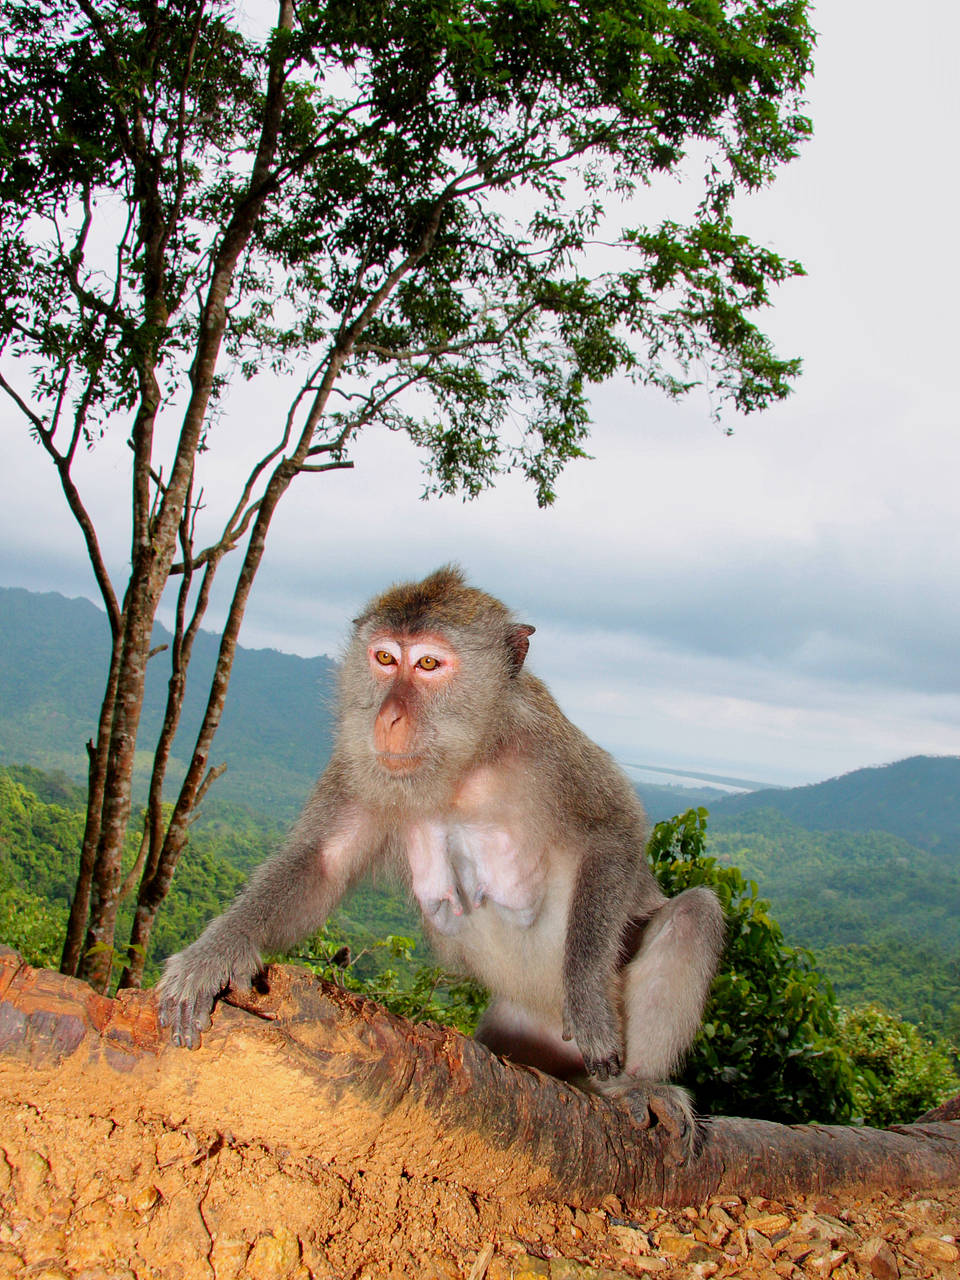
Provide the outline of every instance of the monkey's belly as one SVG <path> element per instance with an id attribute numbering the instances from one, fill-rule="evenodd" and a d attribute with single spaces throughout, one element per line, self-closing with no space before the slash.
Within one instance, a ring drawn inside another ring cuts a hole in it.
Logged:
<path id="1" fill-rule="evenodd" d="M 458 935 L 469 919 L 479 913 L 496 913 L 506 923 L 523 930 L 531 927 L 538 917 L 545 893 L 546 861 L 541 850 L 521 847 L 508 829 L 494 825 L 429 821 L 411 825 L 406 836 L 406 850 L 411 872 L 413 890 L 429 926 L 443 936 Z"/>

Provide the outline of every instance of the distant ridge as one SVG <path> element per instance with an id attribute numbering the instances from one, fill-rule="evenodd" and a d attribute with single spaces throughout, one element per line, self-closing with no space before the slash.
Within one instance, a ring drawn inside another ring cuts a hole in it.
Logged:
<path id="1" fill-rule="evenodd" d="M 33 765 L 48 771 L 60 770 L 78 781 L 86 780 L 85 740 L 95 734 L 109 656 L 109 631 L 105 613 L 86 599 L 0 587 L 0 763 Z M 307 659 L 269 649 L 238 648 L 223 721 L 214 743 L 212 763 L 227 762 L 227 771 L 217 782 L 210 799 L 234 802 L 285 820 L 296 815 L 330 753 L 336 664 L 326 656 Z M 196 639 L 183 717 L 169 772 L 171 782 L 181 777 L 202 716 L 219 645 L 219 636 L 201 630 Z M 167 653 L 160 653 L 149 664 L 138 761 L 138 788 L 143 793 L 163 712 L 169 670 Z M 154 629 L 154 645 L 169 643 L 171 635 L 159 625 Z"/>
<path id="2" fill-rule="evenodd" d="M 941 847 L 960 852 L 960 756 L 915 756 L 885 765 L 860 769 L 819 783 L 787 789 L 768 789 L 720 799 L 710 812 L 718 828 L 743 827 L 746 816 L 762 810 L 774 810 L 799 826 L 822 831 L 886 831 L 934 851 Z"/>

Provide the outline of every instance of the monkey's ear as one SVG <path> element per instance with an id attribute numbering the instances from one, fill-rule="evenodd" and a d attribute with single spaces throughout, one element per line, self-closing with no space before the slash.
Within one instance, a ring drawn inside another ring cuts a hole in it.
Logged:
<path id="1" fill-rule="evenodd" d="M 535 627 L 528 624 L 518 624 L 508 633 L 507 642 L 513 660 L 514 674 L 518 673 L 524 663 L 529 647 L 529 636 L 535 632 Z"/>

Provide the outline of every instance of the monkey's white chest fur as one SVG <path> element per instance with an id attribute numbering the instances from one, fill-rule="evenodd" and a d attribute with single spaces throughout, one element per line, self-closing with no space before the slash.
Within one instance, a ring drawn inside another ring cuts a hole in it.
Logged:
<path id="1" fill-rule="evenodd" d="M 501 920 L 523 930 L 532 926 L 538 917 L 546 891 L 546 860 L 541 852 L 519 844 L 509 828 L 502 825 L 476 821 L 429 820 L 412 824 L 405 833 L 406 851 L 412 878 L 412 887 L 428 925 L 444 936 L 457 935 L 468 923 L 477 924 L 485 913 L 495 915 Z"/>

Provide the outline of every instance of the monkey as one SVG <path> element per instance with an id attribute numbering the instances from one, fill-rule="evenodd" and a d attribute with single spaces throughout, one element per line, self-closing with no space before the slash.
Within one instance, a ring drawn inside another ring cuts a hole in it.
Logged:
<path id="1" fill-rule="evenodd" d="M 234 903 L 189 946 L 168 959 L 158 990 L 158 1016 L 176 1044 L 194 1049 L 210 1024 L 214 1000 L 229 986 L 246 986 L 261 969 L 261 951 L 286 949 L 318 928 L 348 889 L 371 867 L 387 866 L 405 881 L 419 905 L 428 939 L 445 967 L 479 980 L 492 995 L 474 1036 L 498 1055 L 623 1100 L 642 1128 L 660 1120 L 684 1161 L 697 1150 L 698 1130 L 690 1098 L 667 1079 L 695 1037 L 725 938 L 722 909 L 709 887 L 690 888 L 670 900 L 661 890 L 645 858 L 648 823 L 635 789 L 611 757 L 566 718 L 542 681 L 524 667 L 534 627 L 518 621 L 502 602 L 467 583 L 461 568 L 448 564 L 419 582 L 395 585 L 373 599 L 357 617 L 341 664 L 337 729 L 332 757 L 283 846 L 254 873 Z"/>

